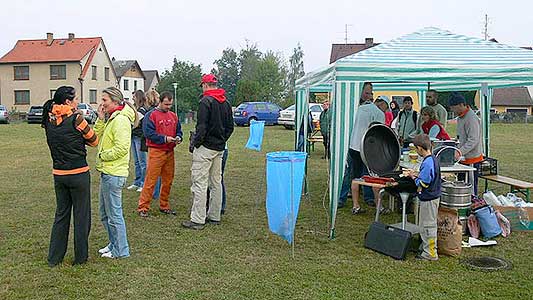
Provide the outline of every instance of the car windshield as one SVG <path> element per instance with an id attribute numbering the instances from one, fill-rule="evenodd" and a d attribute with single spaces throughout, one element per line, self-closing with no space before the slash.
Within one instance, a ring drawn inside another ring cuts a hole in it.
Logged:
<path id="1" fill-rule="evenodd" d="M 293 111 L 295 110 L 295 105 L 292 105 L 288 107 L 284 110 Z"/>
<path id="2" fill-rule="evenodd" d="M 244 110 L 247 106 L 249 104 L 244 103 L 240 104 L 236 109 L 239 110 Z"/>
<path id="3" fill-rule="evenodd" d="M 85 105 L 87 104 L 81 103 L 79 104 L 78 105 L 78 109 L 86 109 L 89 108 Z"/>
<path id="4" fill-rule="evenodd" d="M 310 109 L 311 112 L 321 112 L 322 110 L 321 106 L 319 105 L 313 105 L 315 106 L 311 106 Z"/>
<path id="5" fill-rule="evenodd" d="M 42 112 L 43 110 L 43 108 L 42 107 L 38 107 L 32 106 L 30 109 L 30 111 L 35 112 Z"/>
<path id="6" fill-rule="evenodd" d="M 7 110 L 5 106 L 1 105 L 0 106 L 0 110 L 2 111 L 6 111 Z"/>

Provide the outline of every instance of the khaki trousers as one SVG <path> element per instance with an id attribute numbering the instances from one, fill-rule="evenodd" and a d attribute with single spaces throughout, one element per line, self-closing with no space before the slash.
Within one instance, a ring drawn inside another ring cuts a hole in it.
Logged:
<path id="1" fill-rule="evenodd" d="M 207 192 L 208 186 L 210 191 L 209 208 L 207 214 L 207 218 L 214 221 L 220 221 L 220 216 L 222 201 L 222 188 L 221 184 L 222 174 L 221 172 L 223 151 L 219 151 L 211 150 L 203 146 L 194 149 L 191 173 L 192 184 L 191 189 L 193 200 L 190 217 L 192 222 L 204 224 L 206 220 L 206 212 Z"/>
<path id="2" fill-rule="evenodd" d="M 419 225 L 421 232 L 420 234 L 422 241 L 421 247 L 422 253 L 421 255 L 427 258 L 434 259 L 438 258 L 437 251 L 437 217 L 440 198 L 438 198 L 428 201 L 419 201 Z"/>

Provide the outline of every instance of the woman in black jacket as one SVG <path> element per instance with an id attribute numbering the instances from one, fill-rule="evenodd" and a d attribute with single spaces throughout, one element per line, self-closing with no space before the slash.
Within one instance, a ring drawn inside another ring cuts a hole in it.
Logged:
<path id="1" fill-rule="evenodd" d="M 90 173 L 86 158 L 86 145 L 95 147 L 98 143 L 98 138 L 82 115 L 76 111 L 79 101 L 74 88 L 67 86 L 61 86 L 56 91 L 52 100 L 47 101 L 43 108 L 43 119 L 42 126 L 45 130 L 47 141 L 51 154 L 53 165 L 54 184 L 57 204 L 54 223 L 52 228 L 48 258 L 48 264 L 52 267 L 62 263 L 67 249 L 71 213 L 73 209 L 74 221 L 74 264 L 81 264 L 86 262 L 88 257 L 88 239 L 91 223 L 90 192 Z"/>

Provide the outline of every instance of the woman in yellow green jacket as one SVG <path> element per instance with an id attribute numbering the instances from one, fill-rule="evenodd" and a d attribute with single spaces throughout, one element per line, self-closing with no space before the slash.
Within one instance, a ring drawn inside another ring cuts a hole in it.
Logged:
<path id="1" fill-rule="evenodd" d="M 130 158 L 131 128 L 137 126 L 138 122 L 137 113 L 133 105 L 125 101 L 121 91 L 114 87 L 110 87 L 103 90 L 102 101 L 98 108 L 98 119 L 94 126 L 94 130 L 98 136 L 99 140 L 96 169 L 101 172 L 100 181 L 99 209 L 102 223 L 108 234 L 109 244 L 98 251 L 103 258 L 124 258 L 129 256 L 129 247 L 127 239 L 126 228 L 122 210 L 122 190 L 125 185 L 128 172 Z"/>

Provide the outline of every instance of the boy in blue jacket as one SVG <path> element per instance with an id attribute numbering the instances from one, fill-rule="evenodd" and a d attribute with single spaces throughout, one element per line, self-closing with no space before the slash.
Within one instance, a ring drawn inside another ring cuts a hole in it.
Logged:
<path id="1" fill-rule="evenodd" d="M 417 175 L 412 169 L 408 173 L 410 177 L 414 179 L 419 189 L 418 195 L 419 203 L 419 224 L 421 232 L 420 234 L 422 241 L 421 249 L 422 251 L 416 258 L 433 261 L 438 260 L 437 249 L 437 217 L 438 209 L 441 193 L 441 180 L 439 163 L 436 157 L 432 154 L 430 138 L 427 134 L 421 134 L 414 137 L 413 142 L 416 148 L 417 153 L 424 158 Z"/>

